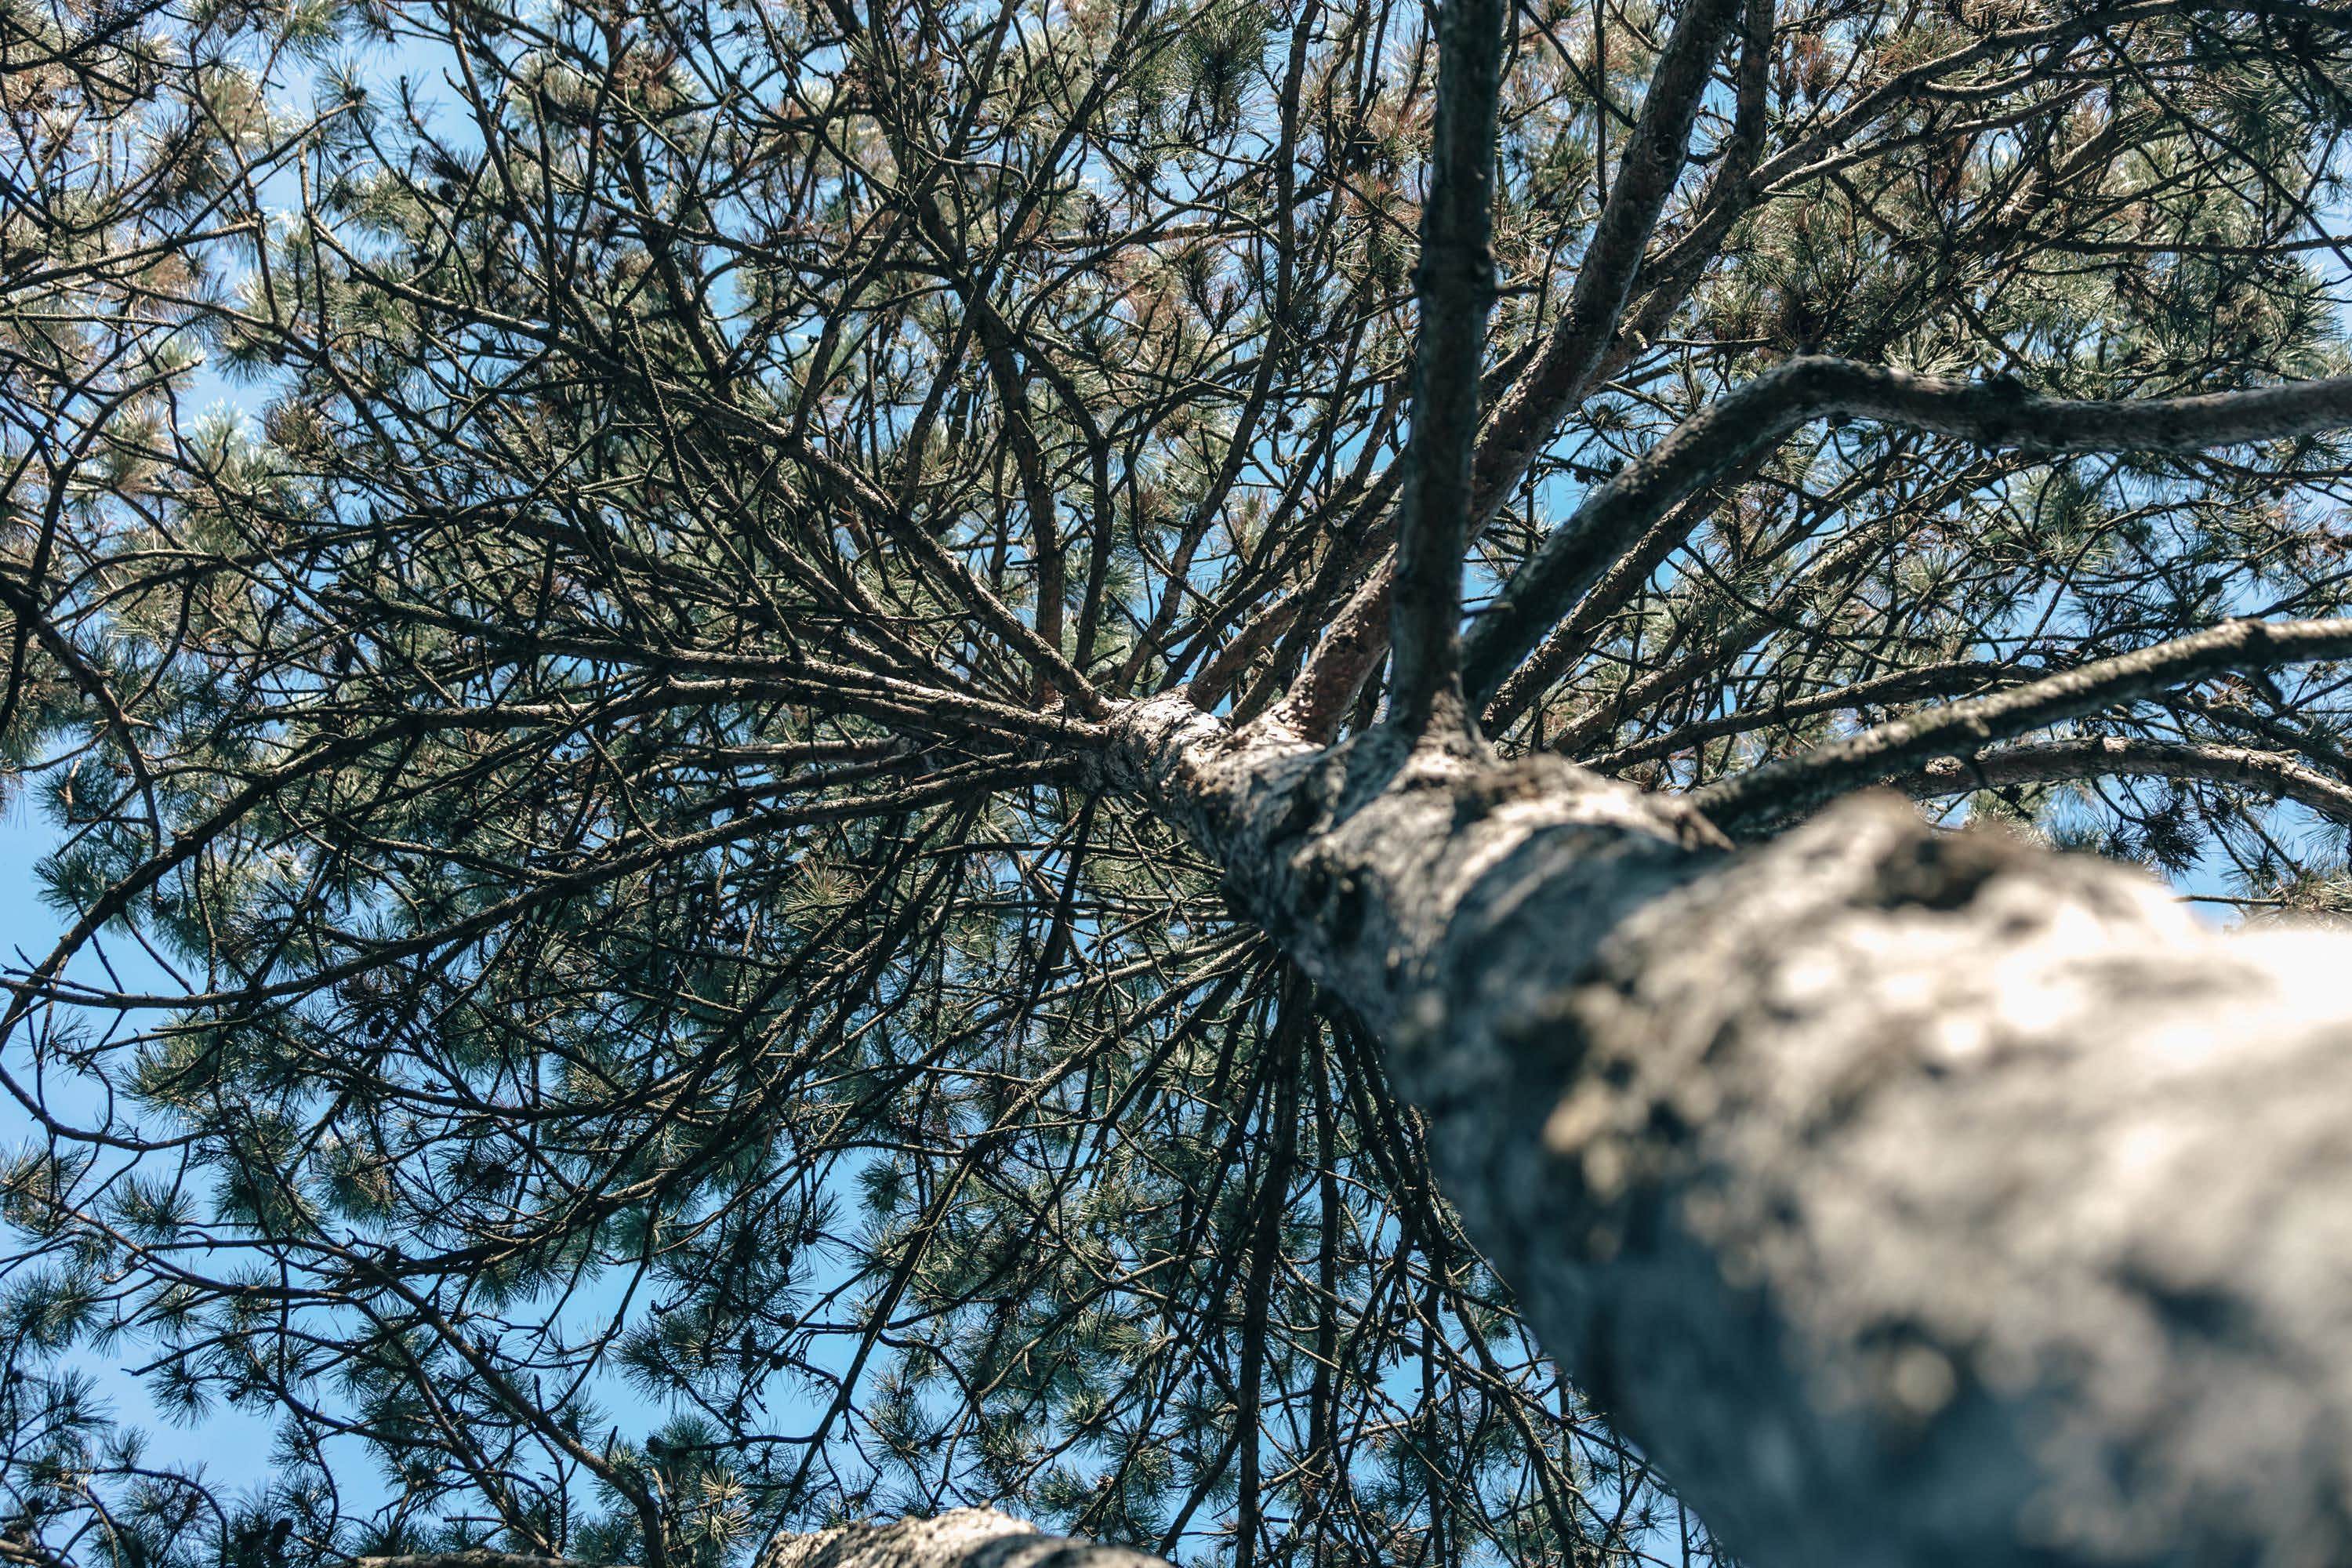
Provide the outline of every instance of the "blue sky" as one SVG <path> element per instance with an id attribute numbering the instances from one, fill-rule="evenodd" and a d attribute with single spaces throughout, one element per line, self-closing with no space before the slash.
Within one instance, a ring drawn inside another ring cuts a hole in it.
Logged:
<path id="1" fill-rule="evenodd" d="M 79 1352 L 70 1364 L 96 1378 L 100 1391 L 123 1423 L 148 1432 L 150 1458 L 172 1465 L 201 1465 L 217 1479 L 241 1490 L 268 1478 L 270 1433 L 268 1424 L 235 1411 L 216 1410 L 195 1427 L 182 1426 L 155 1407 L 130 1369 L 137 1363 L 141 1347 L 125 1343 L 105 1357 Z M 54 828 L 40 820 L 31 802 L 20 797 L 0 808 L 0 947 L 12 969 L 37 963 L 47 953 L 63 929 L 58 916 L 41 898 L 35 867 L 58 841 Z M 0 1149 L 13 1150 L 33 1138 L 37 1126 L 13 1098 L 0 1096 Z M 163 979 L 152 964 L 127 943 L 104 944 L 121 977 L 134 984 Z M 88 1096 L 60 1095 L 59 1110 L 72 1111 Z M 23 1055 L 10 1042 L 11 1070 L 20 1068 Z M 92 967 L 86 962 L 76 965 L 77 973 Z"/>

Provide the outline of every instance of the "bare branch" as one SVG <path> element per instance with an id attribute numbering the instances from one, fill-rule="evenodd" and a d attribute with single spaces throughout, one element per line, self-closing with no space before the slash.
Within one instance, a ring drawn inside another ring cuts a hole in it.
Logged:
<path id="1" fill-rule="evenodd" d="M 851 468 L 803 443 L 794 454 L 828 483 L 881 524 L 971 609 L 981 622 L 1001 637 L 1059 689 L 1068 694 L 1071 704 L 1088 718 L 1100 718 L 1108 710 L 1099 693 L 1053 644 L 1012 612 L 940 544 Z"/>
<path id="2" fill-rule="evenodd" d="M 2104 736 L 2044 741 L 1938 760 L 1888 783 L 1914 797 L 1926 798 L 1987 788 L 2036 784 L 2108 776 L 2148 776 L 2242 784 L 2294 801 L 2334 821 L 2352 823 L 2352 787 L 2279 753 L 2226 745 Z"/>
<path id="3" fill-rule="evenodd" d="M 1967 754 L 1991 742 L 2084 715 L 2116 703 L 2223 671 L 2343 658 L 2352 652 L 2352 620 L 2296 622 L 2236 621 L 2183 638 L 2099 661 L 2012 689 L 1906 716 L 1796 758 L 1769 763 L 1705 788 L 1689 798 L 1718 826 L 1733 830 L 1801 814 L 1852 788 L 1941 756 Z"/>
<path id="4" fill-rule="evenodd" d="M 1494 143 L 1507 5 L 1503 0 L 1448 0 L 1438 17 L 1439 74 L 1433 152 L 1417 275 L 1420 310 L 1414 388 L 1399 530 L 1397 584 L 1390 612 L 1394 658 L 1391 721 L 1413 734 L 1465 718 L 1458 681 L 1462 557 L 1470 523 L 1472 466 L 1479 416 L 1479 375 L 1496 287 L 1491 247 Z"/>
<path id="5" fill-rule="evenodd" d="M 1500 504 L 1552 434 L 1561 416 L 1583 395 L 1610 347 L 1662 213 L 1687 160 L 1689 138 L 1722 44 L 1743 8 L 1740 0 L 1693 0 L 1683 12 L 1654 72 L 1637 123 L 1579 269 L 1568 307 L 1548 334 L 1541 353 L 1497 404 L 1476 459 L 1477 492 L 1486 511 Z"/>
<path id="6" fill-rule="evenodd" d="M 1464 677 L 1475 705 L 1484 707 L 1542 637 L 1669 508 L 1813 418 L 1832 416 L 1864 417 L 2027 452 L 2194 451 L 2352 426 L 2352 378 L 2295 383 L 2248 391 L 2158 400 L 2076 401 L 2037 396 L 2013 382 L 1962 383 L 1829 357 L 1808 356 L 1759 376 L 1685 420 L 1654 448 L 1592 492 L 1521 568 L 1466 639 Z"/>
<path id="7" fill-rule="evenodd" d="M 1599 772 L 1610 774 L 1710 742 L 1843 709 L 1969 694 L 1967 689 L 2016 684 L 2039 673 L 2000 662 L 1961 660 L 1902 668 L 1826 690 L 1699 720 L 1597 756 L 1580 757 L 1563 742 L 1554 747 Z"/>
<path id="8" fill-rule="evenodd" d="M 1484 526 L 1603 361 L 1664 205 L 1686 160 L 1688 140 L 1719 44 L 1739 7 L 1736 0 L 1696 0 L 1684 13 L 1663 52 L 1566 311 L 1546 338 L 1541 351 L 1504 393 L 1476 436 L 1468 500 L 1470 533 Z M 1300 733 L 1327 739 L 1386 648 L 1393 616 L 1394 565 L 1383 563 L 1350 596 L 1282 703 L 1277 721 Z"/>

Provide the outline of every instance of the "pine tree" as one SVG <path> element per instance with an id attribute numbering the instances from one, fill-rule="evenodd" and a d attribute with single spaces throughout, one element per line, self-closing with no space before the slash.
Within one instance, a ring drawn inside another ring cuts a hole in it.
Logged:
<path id="1" fill-rule="evenodd" d="M 2203 935 L 2147 872 L 2265 922 L 2347 907 L 2344 278 L 2352 15 L 2294 2 L 1687 0 L 1666 9 L 1543 0 L 1079 0 L 992 9 L 812 0 L 17 4 L 0 5 L 0 448 L 11 473 L 0 530 L 0 776 L 58 835 L 37 878 L 66 933 L 9 974 L 0 1451 L 0 1559 L 34 1564 L 563 1563 L 701 1568 L 915 1549 L 945 1563 L 1012 1525 L 969 1514 L 899 1537 L 805 1531 L 981 1506 L 1153 1556 L 1212 1563 L 2304 1562 L 2346 1551 L 2352 1293 L 2331 1246 L 2347 1162 L 2337 938 Z M 167 1415 L 255 1412 L 278 1435 L 258 1494 L 160 1466 L 92 1390 L 99 1363 L 133 1364 Z"/>

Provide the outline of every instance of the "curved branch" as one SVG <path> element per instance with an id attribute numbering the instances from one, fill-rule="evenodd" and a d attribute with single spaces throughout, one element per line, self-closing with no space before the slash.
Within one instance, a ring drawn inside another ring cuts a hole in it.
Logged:
<path id="1" fill-rule="evenodd" d="M 1863 417 L 2030 453 L 2149 451 L 2189 452 L 2352 426 L 2352 378 L 2308 381 L 2252 390 L 2170 399 L 2084 401 L 2039 397 L 2013 381 L 1958 382 L 1825 356 L 1805 356 L 1750 381 L 1677 426 L 1657 447 L 1591 493 L 1518 571 L 1466 639 L 1464 676 L 1474 703 L 1484 708 L 1549 628 L 1665 510 L 1814 417 Z"/>
<path id="2" fill-rule="evenodd" d="M 1857 528 L 1826 549 L 1777 593 L 1674 662 L 1636 679 L 1573 716 L 1551 742 L 1551 749 L 1572 757 L 1612 734 L 1619 723 L 1721 668 L 1777 631 L 1796 628 L 1803 595 L 1816 584 L 1834 584 L 1896 546 L 1916 523 L 1907 511 L 1894 511 Z M 1520 706 L 1539 697 L 1543 683 L 1514 677 L 1491 706 L 1498 726 L 1517 717 Z M 1523 677 L 1555 656 L 1567 657 L 1563 636 L 1576 626 L 1594 624 L 1584 612 L 1590 595 L 1541 647 Z M 1646 535 L 1633 555 L 1643 555 L 1654 542 Z M 1603 585 L 1618 575 L 1613 568 Z"/>
<path id="3" fill-rule="evenodd" d="M 1991 742 L 2076 717 L 2155 691 L 2220 672 L 2352 656 L 2352 619 L 2291 622 L 2235 621 L 2179 639 L 2094 663 L 2007 691 L 1914 713 L 1794 758 L 1771 763 L 1717 783 L 1687 798 L 1727 831 L 1801 815 L 1849 790 L 1942 756 L 1969 754 Z"/>
<path id="4" fill-rule="evenodd" d="M 2108 736 L 2037 742 L 1960 757 L 1944 757 L 1888 783 L 1917 799 L 2009 785 L 2037 784 L 2116 775 L 2162 777 L 2247 785 L 2297 803 L 2336 822 L 2352 823 L 2352 787 L 2278 753 L 2212 743 L 2162 742 Z"/>
<path id="5" fill-rule="evenodd" d="M 1570 649 L 1588 647 L 1594 632 L 1608 617 L 1624 606 L 1741 484 L 1753 476 L 1770 454 L 1751 454 L 1751 459 L 1696 495 L 1671 507 L 1617 559 L 1536 649 L 1529 666 L 1551 667 L 1548 655 L 1554 643 Z M 1502 734 L 1533 702 L 1550 680 L 1532 679 L 1507 680 L 1488 706 L 1483 719 L 1494 733 Z"/>

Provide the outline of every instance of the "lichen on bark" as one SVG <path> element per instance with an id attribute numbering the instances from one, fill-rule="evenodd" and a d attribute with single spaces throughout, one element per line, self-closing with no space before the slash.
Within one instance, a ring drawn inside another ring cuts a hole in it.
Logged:
<path id="1" fill-rule="evenodd" d="M 1333 750 L 1149 708 L 1126 715 L 1127 758 L 1110 771 L 1224 865 L 1232 895 L 1383 1040 L 1399 1089 L 1424 1114 L 1443 1186 L 1556 1357 L 1755 1563 L 2323 1563 L 2352 1554 L 2345 1440 L 2352 1405 L 2352 1009 L 2324 977 L 2341 971 L 2342 939 L 2316 932 L 2217 937 L 2140 874 L 1982 832 L 1942 833 L 1890 793 L 1854 798 L 1772 844 L 1735 854 L 1693 813 L 1548 758 L 1503 766 L 1473 746 L 1411 746 L 1383 730 Z"/>

